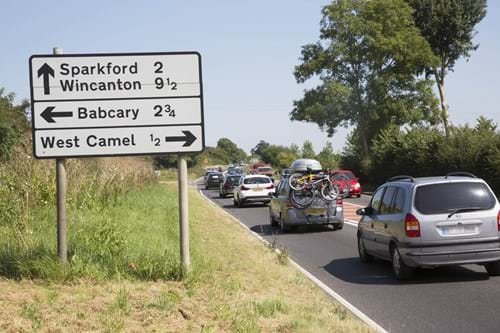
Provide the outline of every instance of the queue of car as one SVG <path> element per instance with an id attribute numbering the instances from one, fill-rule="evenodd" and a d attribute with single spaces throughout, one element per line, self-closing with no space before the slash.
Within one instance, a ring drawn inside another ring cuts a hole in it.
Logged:
<path id="1" fill-rule="evenodd" d="M 430 268 L 447 265 L 479 264 L 484 266 L 489 275 L 500 275 L 500 203 L 487 183 L 470 173 L 456 172 L 444 176 L 416 178 L 409 176 L 395 176 L 376 189 L 367 207 L 358 209 L 356 213 L 361 216 L 357 229 L 357 244 L 359 257 L 362 263 L 372 262 L 374 258 L 391 262 L 395 277 L 400 280 L 409 279 L 417 267 Z M 260 203 L 269 206 L 269 223 L 286 233 L 299 226 L 328 225 L 334 230 L 341 230 L 344 225 L 343 198 L 349 196 L 360 197 L 362 193 L 358 178 L 350 170 L 335 170 L 330 174 L 343 192 L 335 201 L 324 201 L 317 195 L 308 207 L 297 207 L 291 200 L 291 189 L 287 178 L 294 173 L 319 173 L 323 170 L 318 160 L 300 159 L 294 162 L 290 168 L 281 170 L 281 179 L 275 183 L 271 176 L 260 173 L 269 171 L 265 165 L 254 165 L 249 174 L 245 175 L 242 166 L 229 166 L 225 172 L 210 170 L 205 177 L 205 188 L 218 188 L 221 199 L 232 195 L 234 206 L 241 207 L 253 203 Z"/>

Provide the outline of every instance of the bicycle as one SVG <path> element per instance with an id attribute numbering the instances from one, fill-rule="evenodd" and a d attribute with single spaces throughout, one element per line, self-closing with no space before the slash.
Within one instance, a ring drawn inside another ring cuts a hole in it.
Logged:
<path id="1" fill-rule="evenodd" d="M 320 175 L 312 173 L 312 169 L 307 169 L 308 174 L 305 175 L 296 173 L 289 177 L 288 182 L 292 190 L 292 200 L 299 206 L 304 207 L 310 205 L 314 199 L 315 193 L 318 190 L 323 200 L 328 201 L 336 200 L 339 194 L 339 189 L 330 177 L 330 173 L 329 168 L 325 174 Z"/>

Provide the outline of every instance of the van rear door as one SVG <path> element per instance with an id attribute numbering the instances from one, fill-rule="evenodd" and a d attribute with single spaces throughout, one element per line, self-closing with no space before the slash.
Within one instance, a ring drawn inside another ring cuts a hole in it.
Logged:
<path id="1" fill-rule="evenodd" d="M 476 240 L 498 238 L 499 234 L 497 224 L 497 213 L 495 209 L 497 202 L 496 198 L 485 183 L 476 181 L 455 181 L 451 180 L 446 182 L 420 185 L 416 187 L 414 201 L 414 205 L 420 225 L 422 243 L 445 243 L 464 242 L 468 240 Z"/>

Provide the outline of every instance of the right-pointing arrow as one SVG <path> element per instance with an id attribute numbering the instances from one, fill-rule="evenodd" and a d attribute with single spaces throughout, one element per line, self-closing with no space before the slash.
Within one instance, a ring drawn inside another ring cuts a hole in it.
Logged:
<path id="1" fill-rule="evenodd" d="M 71 117 L 73 116 L 73 112 L 69 111 L 55 112 L 52 111 L 56 108 L 55 107 L 49 106 L 40 114 L 43 119 L 49 123 L 54 123 L 56 122 L 54 118 L 57 117 Z"/>
<path id="2" fill-rule="evenodd" d="M 44 63 L 38 70 L 37 75 L 38 73 L 38 77 L 43 76 L 43 80 L 44 92 L 45 96 L 50 94 L 49 75 L 53 77 L 54 77 L 54 70 L 46 63 Z"/>
<path id="3" fill-rule="evenodd" d="M 182 145 L 185 147 L 188 147 L 192 145 L 192 144 L 196 139 L 196 137 L 189 131 L 182 131 L 184 135 L 185 136 L 179 136 L 165 137 L 165 141 L 168 142 L 180 142 L 184 141 L 186 142 Z"/>

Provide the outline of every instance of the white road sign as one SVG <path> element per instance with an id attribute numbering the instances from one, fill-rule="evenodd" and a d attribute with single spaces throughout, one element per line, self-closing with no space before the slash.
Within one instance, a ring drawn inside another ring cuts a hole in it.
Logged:
<path id="1" fill-rule="evenodd" d="M 101 54 L 69 55 L 35 55 L 30 58 L 30 73 L 32 108 L 33 145 L 34 155 L 38 158 L 80 157 L 201 152 L 204 148 L 203 102 L 201 72 L 201 56 L 195 52 L 171 53 Z"/>

